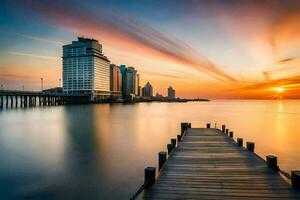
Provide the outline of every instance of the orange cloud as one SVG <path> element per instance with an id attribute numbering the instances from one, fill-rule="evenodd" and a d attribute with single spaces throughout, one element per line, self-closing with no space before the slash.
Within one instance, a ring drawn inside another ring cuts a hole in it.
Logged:
<path id="1" fill-rule="evenodd" d="M 19 3 L 18 6 L 44 17 L 58 27 L 72 31 L 77 33 L 95 37 L 106 43 L 117 46 L 125 51 L 131 51 L 148 56 L 152 56 L 159 59 L 168 59 L 207 74 L 219 80 L 233 82 L 235 79 L 223 71 L 212 62 L 200 55 L 193 49 L 182 41 L 174 38 L 170 35 L 166 35 L 147 25 L 125 15 L 121 15 L 117 13 L 105 13 L 105 10 L 95 12 L 86 10 L 82 11 L 82 7 L 79 8 L 73 3 L 68 4 L 68 6 L 60 6 L 60 4 L 54 1 L 40 3 L 35 0 L 33 4 L 25 3 Z"/>

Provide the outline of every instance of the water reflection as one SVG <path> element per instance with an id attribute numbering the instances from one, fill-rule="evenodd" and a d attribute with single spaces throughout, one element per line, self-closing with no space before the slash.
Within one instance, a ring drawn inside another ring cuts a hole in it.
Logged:
<path id="1" fill-rule="evenodd" d="M 1 158 L 0 171 L 1 199 L 21 198 L 36 199 L 122 199 L 132 194 L 143 181 L 143 167 L 148 166 L 157 166 L 157 152 L 166 149 L 166 144 L 170 142 L 170 138 L 176 136 L 180 128 L 180 121 L 190 121 L 194 127 L 203 126 L 208 122 L 215 123 L 219 126 L 224 123 L 233 131 L 235 137 L 243 137 L 245 141 L 254 141 L 256 145 L 256 152 L 260 155 L 274 154 L 278 155 L 281 168 L 288 170 L 300 168 L 300 161 L 298 156 L 300 152 L 299 138 L 300 101 L 282 101 L 218 101 L 194 103 L 150 103 L 131 105 L 109 104 L 78 106 L 64 106 L 58 107 L 7 110 L 0 111 L 0 154 Z"/>

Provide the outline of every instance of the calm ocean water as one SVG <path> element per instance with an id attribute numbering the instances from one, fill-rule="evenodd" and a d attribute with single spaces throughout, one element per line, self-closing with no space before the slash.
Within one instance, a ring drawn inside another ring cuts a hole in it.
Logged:
<path id="1" fill-rule="evenodd" d="M 0 111 L 0 195 L 1 199 L 99 199 L 127 199 L 143 182 L 143 169 L 147 166 L 157 166 L 158 151 L 166 150 L 166 144 L 180 132 L 180 122 L 186 121 L 191 122 L 193 127 L 204 127 L 207 121 L 220 127 L 224 123 L 233 131 L 235 137 L 243 137 L 245 141 L 254 141 L 256 146 L 255 152 L 264 158 L 268 154 L 276 154 L 279 158 L 279 166 L 286 171 L 293 169 L 300 169 L 300 101 L 296 100 L 268 101 L 228 100 L 218 100 L 209 102 L 171 103 L 144 103 L 133 105 L 107 104 L 76 106 L 65 106 L 41 108 L 18 109 L 4 110 Z"/>

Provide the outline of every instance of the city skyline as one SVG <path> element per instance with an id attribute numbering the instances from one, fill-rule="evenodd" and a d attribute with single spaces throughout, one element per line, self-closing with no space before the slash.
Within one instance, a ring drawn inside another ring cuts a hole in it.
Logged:
<path id="1" fill-rule="evenodd" d="M 140 85 L 145 85 L 149 80 L 155 86 L 156 92 L 166 94 L 165 88 L 171 85 L 176 89 L 176 95 L 183 97 L 234 98 L 262 98 L 271 99 L 280 97 L 287 98 L 299 98 L 300 85 L 299 57 L 300 53 L 299 18 L 300 2 L 294 1 L 244 1 L 240 3 L 236 1 L 219 1 L 167 1 L 154 3 L 149 1 L 142 3 L 135 1 L 115 1 L 105 2 L 89 1 L 85 3 L 78 1 L 35 1 L 24 3 L 24 1 L 4 1 L 0 7 L 1 12 L 0 51 L 0 83 L 5 88 L 22 90 L 23 85 L 28 89 L 38 90 L 41 86 L 41 78 L 44 78 L 44 88 L 59 86 L 62 75 L 62 53 L 61 46 L 67 44 L 78 36 L 82 36 L 94 38 L 102 44 L 104 53 L 117 65 L 135 66 L 141 75 Z"/>

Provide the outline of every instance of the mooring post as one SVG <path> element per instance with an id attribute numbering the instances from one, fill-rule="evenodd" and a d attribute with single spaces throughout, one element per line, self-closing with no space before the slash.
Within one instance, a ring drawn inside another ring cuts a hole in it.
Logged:
<path id="1" fill-rule="evenodd" d="M 161 169 L 167 158 L 167 152 L 165 152 L 161 151 L 160 153 L 159 151 L 159 171 Z"/>
<path id="2" fill-rule="evenodd" d="M 170 154 L 173 148 L 173 144 L 167 144 L 168 156 Z"/>
<path id="3" fill-rule="evenodd" d="M 277 160 L 277 156 L 271 155 L 267 155 L 266 158 L 267 165 L 271 168 L 275 170 L 278 170 Z"/>
<path id="4" fill-rule="evenodd" d="M 171 143 L 173 146 L 174 149 L 176 146 L 176 138 L 171 138 Z"/>
<path id="5" fill-rule="evenodd" d="M 233 137 L 233 132 L 231 132 L 233 131 L 229 132 L 229 135 L 232 139 Z"/>
<path id="6" fill-rule="evenodd" d="M 251 142 L 247 142 L 247 149 L 250 151 L 254 152 L 255 144 L 256 143 Z"/>
<path id="7" fill-rule="evenodd" d="M 237 138 L 238 147 L 239 146 L 243 146 L 243 138 Z"/>
<path id="8" fill-rule="evenodd" d="M 229 130 L 230 129 L 227 129 L 226 128 L 225 132 L 228 136 Z"/>
<path id="9" fill-rule="evenodd" d="M 292 186 L 297 189 L 300 190 L 300 171 L 298 170 L 293 170 L 295 171 L 291 171 Z"/>
<path id="10" fill-rule="evenodd" d="M 177 135 L 177 140 L 178 142 L 181 141 L 182 136 L 181 135 Z"/>
<path id="11" fill-rule="evenodd" d="M 155 167 L 148 167 L 144 169 L 145 177 L 144 182 L 145 188 L 149 188 L 150 187 L 155 183 L 156 169 Z"/>
<path id="12" fill-rule="evenodd" d="M 177 142 L 180 142 L 182 137 L 181 135 L 177 135 Z"/>
<path id="13" fill-rule="evenodd" d="M 223 125 L 222 126 L 222 132 L 225 133 L 225 127 L 227 126 Z"/>
<path id="14" fill-rule="evenodd" d="M 210 123 L 207 123 L 206 127 L 209 128 L 210 128 Z"/>
<path id="15" fill-rule="evenodd" d="M 182 122 L 181 125 L 181 134 L 182 136 L 184 132 L 188 127 L 188 123 L 186 122 Z"/>

